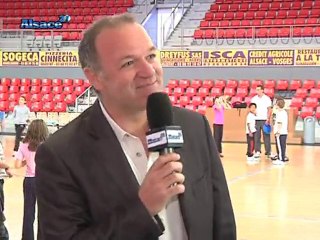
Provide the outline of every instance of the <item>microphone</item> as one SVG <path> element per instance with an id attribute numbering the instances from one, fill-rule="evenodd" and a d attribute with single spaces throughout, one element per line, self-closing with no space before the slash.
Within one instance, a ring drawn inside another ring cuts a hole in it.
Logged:
<path id="1" fill-rule="evenodd" d="M 149 151 L 158 151 L 160 155 L 174 152 L 174 149 L 182 147 L 184 142 L 183 137 L 182 131 L 180 126 L 173 126 L 173 120 L 172 105 L 167 93 L 157 92 L 148 96 L 147 105 L 147 117 L 150 129 L 146 135 L 147 140 L 147 144 Z"/>

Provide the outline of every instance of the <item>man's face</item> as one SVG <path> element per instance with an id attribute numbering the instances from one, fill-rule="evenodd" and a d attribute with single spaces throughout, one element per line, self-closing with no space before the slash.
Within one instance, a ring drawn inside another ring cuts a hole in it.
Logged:
<path id="1" fill-rule="evenodd" d="M 256 89 L 257 95 L 261 97 L 262 96 L 264 92 L 262 88 L 261 87 L 257 87 Z"/>
<path id="2" fill-rule="evenodd" d="M 107 108 L 133 112 L 145 110 L 148 96 L 154 92 L 159 92 L 163 90 L 163 71 L 160 63 L 156 57 L 156 50 L 151 40 L 143 28 L 137 24 L 126 23 L 116 28 L 108 29 L 103 30 L 97 37 L 95 44 L 99 58 L 101 68 L 101 72 L 96 80 L 92 82 L 93 86 L 100 92 L 103 102 Z"/>
<path id="3" fill-rule="evenodd" d="M 26 101 L 25 100 L 24 98 L 20 97 L 19 100 L 19 105 L 24 105 Z"/>

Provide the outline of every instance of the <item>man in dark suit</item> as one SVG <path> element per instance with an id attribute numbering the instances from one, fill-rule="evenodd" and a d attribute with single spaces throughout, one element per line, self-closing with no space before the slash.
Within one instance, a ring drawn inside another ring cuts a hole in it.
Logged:
<path id="1" fill-rule="evenodd" d="M 76 119 L 53 135 L 39 147 L 36 156 L 36 180 L 41 236 L 43 240 L 109 240 L 236 240 L 236 232 L 234 215 L 222 165 L 207 121 L 203 116 L 183 109 L 173 108 L 173 124 L 181 126 L 184 137 L 184 146 L 175 153 L 160 155 L 147 151 L 146 134 L 149 128 L 146 113 L 146 104 L 148 96 L 152 93 L 163 91 L 163 72 L 156 55 L 156 50 L 144 29 L 128 14 L 116 16 L 104 18 L 95 23 L 84 35 L 79 47 L 80 61 L 85 74 L 98 94 L 99 100 Z"/>

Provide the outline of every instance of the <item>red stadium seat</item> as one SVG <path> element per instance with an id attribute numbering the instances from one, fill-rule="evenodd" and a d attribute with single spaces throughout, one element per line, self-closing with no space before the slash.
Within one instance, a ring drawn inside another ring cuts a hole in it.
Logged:
<path id="1" fill-rule="evenodd" d="M 255 96 L 257 94 L 256 87 L 254 89 L 253 86 L 250 90 L 249 95 L 251 97 Z"/>
<path id="2" fill-rule="evenodd" d="M 194 105 L 188 104 L 190 105 L 186 105 L 185 108 L 193 111 L 196 111 L 196 107 Z"/>
<path id="3" fill-rule="evenodd" d="M 303 103 L 303 98 L 299 97 L 293 97 L 291 100 L 290 108 L 291 107 L 295 107 L 299 109 L 302 107 Z"/>
<path id="4" fill-rule="evenodd" d="M 42 81 L 42 80 L 38 78 L 35 78 L 31 80 L 31 85 L 34 86 L 40 86 Z"/>
<path id="5" fill-rule="evenodd" d="M 31 86 L 30 91 L 31 95 L 32 94 L 40 93 L 41 88 L 38 84 L 37 86 Z"/>
<path id="6" fill-rule="evenodd" d="M 203 98 L 207 96 L 209 96 L 209 88 L 204 87 L 200 87 L 202 88 L 199 88 L 198 92 L 198 96 L 203 97 Z"/>
<path id="7" fill-rule="evenodd" d="M 55 94 L 53 98 L 53 102 L 55 103 L 60 102 L 64 102 L 65 95 L 63 94 Z"/>
<path id="8" fill-rule="evenodd" d="M 63 94 L 67 95 L 68 94 L 72 94 L 74 89 L 73 86 L 67 86 L 63 88 Z"/>
<path id="9" fill-rule="evenodd" d="M 83 86 L 77 86 L 76 88 L 75 86 L 74 93 L 79 96 L 80 95 L 85 91 L 85 87 Z"/>
<path id="10" fill-rule="evenodd" d="M 20 89 L 20 93 L 29 93 L 30 91 L 30 87 L 28 86 L 21 86 Z"/>
<path id="11" fill-rule="evenodd" d="M 189 104 L 190 104 L 190 97 L 188 96 L 181 96 L 179 99 L 179 103 L 181 106 L 185 106 Z"/>
<path id="12" fill-rule="evenodd" d="M 52 102 L 45 102 L 42 107 L 42 110 L 40 111 L 49 112 L 53 111 L 54 107 L 54 103 Z"/>
<path id="13" fill-rule="evenodd" d="M 211 92 L 211 96 L 216 97 L 218 97 L 222 95 L 222 89 L 219 87 L 213 87 L 210 92 Z"/>
<path id="14" fill-rule="evenodd" d="M 84 80 L 82 79 L 74 79 L 73 81 L 73 85 L 76 86 L 82 86 L 84 84 Z"/>
<path id="15" fill-rule="evenodd" d="M 192 87 L 188 87 L 185 92 L 185 95 L 189 97 L 195 96 L 196 94 L 196 89 Z"/>
<path id="16" fill-rule="evenodd" d="M 216 99 L 212 96 L 209 96 L 205 97 L 205 98 L 204 102 L 207 107 L 212 107 L 214 104 L 214 99 Z"/>
<path id="17" fill-rule="evenodd" d="M 52 84 L 52 79 L 47 78 L 43 78 L 45 79 L 42 79 L 41 84 L 43 86 L 51 86 Z"/>
<path id="18" fill-rule="evenodd" d="M 42 86 L 41 89 L 41 93 L 44 94 L 51 93 L 52 89 L 52 87 L 50 86 Z"/>
<path id="19" fill-rule="evenodd" d="M 246 97 L 245 97 L 244 101 L 247 105 L 248 107 L 251 102 L 252 97 L 248 96 Z"/>
<path id="20" fill-rule="evenodd" d="M 207 114 L 206 113 L 207 106 L 203 105 L 199 105 L 196 111 L 201 114 L 203 115 Z"/>
<path id="21" fill-rule="evenodd" d="M 254 79 L 256 80 L 253 80 L 251 84 L 251 88 L 255 88 L 260 85 L 263 86 L 263 80 L 258 79 Z"/>
<path id="22" fill-rule="evenodd" d="M 179 97 L 184 94 L 184 89 L 180 87 L 175 87 L 173 91 L 173 95 Z"/>
<path id="23" fill-rule="evenodd" d="M 31 79 L 29 78 L 22 78 L 21 81 L 21 86 L 30 86 L 31 84 Z"/>
<path id="24" fill-rule="evenodd" d="M 4 85 L 0 85 L 0 93 L 4 93 L 8 92 L 9 89 L 8 86 Z"/>
<path id="25" fill-rule="evenodd" d="M 169 98 L 172 104 L 174 104 L 178 103 L 178 97 L 173 95 L 169 96 Z"/>
<path id="26" fill-rule="evenodd" d="M 42 97 L 42 101 L 45 102 L 49 102 L 53 101 L 53 94 L 51 93 L 46 93 L 48 94 L 44 94 Z"/>
<path id="27" fill-rule="evenodd" d="M 203 81 L 198 79 L 194 79 L 193 81 L 192 79 L 190 86 L 196 89 L 199 89 L 202 85 Z"/>
<path id="28" fill-rule="evenodd" d="M 203 101 L 203 98 L 200 96 L 196 96 L 192 97 L 192 105 L 197 106 L 202 105 Z"/>
<path id="29" fill-rule="evenodd" d="M 0 101 L 7 101 L 8 99 L 8 93 L 0 93 Z"/>
<path id="30" fill-rule="evenodd" d="M 247 96 L 248 94 L 248 88 L 244 87 L 239 88 L 241 87 L 237 88 L 236 96 L 238 96 L 242 98 Z"/>
<path id="31" fill-rule="evenodd" d="M 207 88 L 210 90 L 214 85 L 214 81 L 212 80 L 204 80 L 202 86 L 202 87 Z"/>
<path id="32" fill-rule="evenodd" d="M 307 97 L 305 100 L 305 106 L 313 107 L 314 108 L 318 106 L 319 104 L 318 98 L 311 97 Z"/>
<path id="33" fill-rule="evenodd" d="M 9 106 L 9 102 L 7 101 L 0 101 L 0 111 L 4 111 L 4 112 L 8 111 Z"/>
<path id="34" fill-rule="evenodd" d="M 56 79 L 52 79 L 52 86 L 61 86 L 62 84 L 62 79 L 54 78 Z"/>
<path id="35" fill-rule="evenodd" d="M 231 103 L 240 102 L 242 102 L 243 98 L 240 96 L 233 96 L 231 99 Z"/>
<path id="36" fill-rule="evenodd" d="M 310 94 L 309 95 L 310 97 L 314 97 L 320 99 L 320 89 L 318 88 L 312 88 L 314 89 L 310 89 Z"/>
<path id="37" fill-rule="evenodd" d="M 277 81 L 276 89 L 279 90 L 287 90 L 288 88 L 288 80 L 282 79 L 281 79 Z"/>
<path id="38" fill-rule="evenodd" d="M 14 85 L 11 85 L 9 88 L 9 93 L 18 93 L 19 91 L 19 87 Z"/>
<path id="39" fill-rule="evenodd" d="M 308 90 L 304 88 L 300 88 L 296 90 L 295 96 L 298 97 L 305 98 L 308 94 Z"/>
<path id="40" fill-rule="evenodd" d="M 224 90 L 224 95 L 230 96 L 234 96 L 236 93 L 234 88 L 232 88 L 226 87 Z"/>
<path id="41" fill-rule="evenodd" d="M 227 82 L 226 87 L 229 88 L 236 88 L 238 85 L 238 81 L 233 79 L 229 79 Z"/>
<path id="42" fill-rule="evenodd" d="M 302 88 L 310 90 L 311 89 L 315 87 L 315 80 L 311 79 L 310 79 L 303 81 Z"/>
<path id="43" fill-rule="evenodd" d="M 10 103 L 9 101 L 8 110 L 8 111 L 12 112 L 15 106 L 19 104 L 18 103 L 17 101 L 11 101 Z"/>
<path id="44" fill-rule="evenodd" d="M 18 102 L 20 97 L 20 94 L 18 93 L 12 93 L 8 95 L 8 100 L 12 102 L 13 101 Z"/>
<path id="45" fill-rule="evenodd" d="M 185 89 L 190 86 L 190 80 L 188 79 L 182 79 L 180 80 L 179 81 L 179 87 L 183 88 L 184 89 Z"/>
<path id="46" fill-rule="evenodd" d="M 42 102 L 33 102 L 30 107 L 30 111 L 33 112 L 40 112 L 42 109 Z"/>
<path id="47" fill-rule="evenodd" d="M 289 90 L 298 90 L 296 89 L 301 88 L 302 84 L 301 80 L 299 79 L 293 79 L 292 81 L 291 79 L 289 86 Z"/>
<path id="48" fill-rule="evenodd" d="M 60 84 L 60 86 L 54 86 L 52 89 L 52 93 L 55 94 L 59 94 L 63 92 L 63 88 Z"/>
<path id="49" fill-rule="evenodd" d="M 302 118 L 306 118 L 307 117 L 312 116 L 314 115 L 314 111 L 313 107 L 303 106 L 301 109 L 300 115 Z"/>
<path id="50" fill-rule="evenodd" d="M 215 86 L 216 88 L 220 88 L 223 89 L 226 85 L 226 80 L 222 79 L 218 79 L 216 80 L 215 81 Z"/>
<path id="51" fill-rule="evenodd" d="M 316 109 L 316 111 L 315 115 L 318 120 L 320 120 L 320 107 L 319 105 Z"/>
<path id="52" fill-rule="evenodd" d="M 9 85 L 14 86 L 20 86 L 21 84 L 21 79 L 19 78 L 12 78 L 11 80 L 11 84 Z"/>
<path id="53" fill-rule="evenodd" d="M 173 89 L 174 88 L 178 86 L 179 85 L 179 81 L 175 79 L 170 79 L 167 85 L 168 87 Z"/>
<path id="54" fill-rule="evenodd" d="M 67 86 L 72 86 L 73 84 L 73 79 L 67 78 L 63 80 L 63 84 L 62 85 L 66 87 Z"/>
<path id="55" fill-rule="evenodd" d="M 32 94 L 30 100 L 32 102 L 40 102 L 42 99 L 42 94 L 40 93 L 36 93 L 38 94 Z"/>
<path id="56" fill-rule="evenodd" d="M 271 98 L 275 97 L 274 96 L 274 88 L 265 88 L 264 91 L 265 94 Z"/>
<path id="57" fill-rule="evenodd" d="M 249 88 L 250 84 L 250 80 L 246 79 L 241 79 L 243 80 L 239 80 L 238 87 L 241 88 Z"/>
<path id="58" fill-rule="evenodd" d="M 65 101 L 67 104 L 71 104 L 75 102 L 76 98 L 76 95 L 72 94 L 68 94 L 67 96 L 66 94 Z"/>
<path id="59" fill-rule="evenodd" d="M 267 80 L 264 82 L 264 88 L 275 88 L 276 82 L 275 84 L 275 80 L 271 79 Z"/>
<path id="60" fill-rule="evenodd" d="M 165 87 L 163 91 L 165 93 L 169 95 L 171 95 L 171 89 L 169 87 Z"/>

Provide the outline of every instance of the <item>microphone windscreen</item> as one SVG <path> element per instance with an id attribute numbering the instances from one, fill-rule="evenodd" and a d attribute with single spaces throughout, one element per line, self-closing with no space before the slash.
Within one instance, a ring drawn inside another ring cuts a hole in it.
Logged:
<path id="1" fill-rule="evenodd" d="M 149 124 L 150 129 L 159 128 L 172 125 L 173 121 L 172 106 L 171 102 L 167 94 L 165 93 L 159 92 L 155 92 L 157 93 L 153 93 L 148 96 L 147 105 L 147 116 Z"/>

